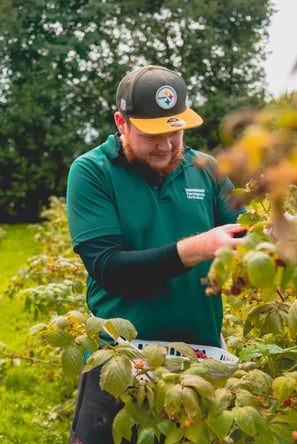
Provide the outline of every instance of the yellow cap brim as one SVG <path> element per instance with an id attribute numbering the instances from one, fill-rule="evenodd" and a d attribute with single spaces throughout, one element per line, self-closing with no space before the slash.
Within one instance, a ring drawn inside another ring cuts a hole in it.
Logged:
<path id="1" fill-rule="evenodd" d="M 193 128 L 199 126 L 203 123 L 203 119 L 196 112 L 189 108 L 188 107 L 185 111 L 179 114 L 171 116 L 158 118 L 136 118 L 130 117 L 129 119 L 134 126 L 143 133 L 153 135 L 179 131 L 188 129 Z"/>

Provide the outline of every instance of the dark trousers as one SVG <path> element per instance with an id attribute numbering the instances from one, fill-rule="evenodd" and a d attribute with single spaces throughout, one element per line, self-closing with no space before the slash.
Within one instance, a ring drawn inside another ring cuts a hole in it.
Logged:
<path id="1" fill-rule="evenodd" d="M 117 400 L 111 395 L 105 391 L 101 390 L 99 384 L 100 371 L 101 367 L 97 367 L 89 372 L 81 374 L 77 402 L 72 427 L 70 441 L 71 444 L 114 444 L 112 437 L 112 423 L 115 416 L 123 405 L 121 401 Z M 128 441 L 123 439 L 121 444 L 136 444 L 137 440 L 136 431 L 134 430 L 132 436 L 132 441 Z M 160 441 L 155 440 L 156 444 Z M 164 442 L 163 439 L 160 444 Z"/>

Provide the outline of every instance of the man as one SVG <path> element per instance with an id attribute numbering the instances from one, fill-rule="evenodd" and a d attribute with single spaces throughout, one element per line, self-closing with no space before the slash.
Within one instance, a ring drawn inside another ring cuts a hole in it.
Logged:
<path id="1" fill-rule="evenodd" d="M 130 320 L 138 332 L 138 338 L 156 341 L 175 341 L 216 346 L 221 345 L 222 305 L 221 297 L 206 297 L 203 283 L 216 250 L 223 246 L 235 247 L 240 240 L 234 237 L 243 230 L 236 222 L 238 214 L 231 211 L 227 204 L 228 193 L 233 186 L 228 178 L 217 179 L 215 161 L 212 157 L 183 146 L 183 130 L 201 125 L 203 119 L 186 105 L 187 89 L 184 81 L 177 73 L 160 66 L 147 66 L 126 75 L 119 84 L 116 96 L 117 110 L 114 117 L 119 134 L 109 136 L 103 144 L 76 159 L 70 169 L 67 193 L 67 211 L 74 250 L 80 255 L 88 273 L 87 303 L 93 314 L 102 318 L 120 317 Z M 119 407 L 113 398 L 98 388 L 99 368 L 82 376 L 72 432 L 71 442 L 87 444 L 112 444 L 111 427 L 113 417 Z M 203 167 L 197 168 L 197 159 L 202 161 Z"/>

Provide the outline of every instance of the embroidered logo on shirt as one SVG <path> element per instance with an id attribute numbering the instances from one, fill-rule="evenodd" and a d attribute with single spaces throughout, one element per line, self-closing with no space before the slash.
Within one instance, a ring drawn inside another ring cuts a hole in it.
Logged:
<path id="1" fill-rule="evenodd" d="M 188 200 L 189 199 L 191 199 L 204 200 L 205 196 L 205 189 L 198 189 L 192 188 L 194 189 L 187 188 L 185 189 Z"/>

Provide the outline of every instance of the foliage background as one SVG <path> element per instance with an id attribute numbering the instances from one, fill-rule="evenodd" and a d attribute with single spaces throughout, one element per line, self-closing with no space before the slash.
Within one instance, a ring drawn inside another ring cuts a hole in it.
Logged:
<path id="1" fill-rule="evenodd" d="M 67 172 L 73 158 L 104 140 L 107 134 L 115 131 L 113 120 L 115 89 L 118 82 L 126 72 L 147 63 L 165 65 L 178 71 L 185 79 L 189 87 L 190 104 L 204 116 L 205 124 L 198 130 L 186 132 L 186 142 L 195 148 L 212 149 L 219 144 L 218 124 L 228 111 L 242 106 L 263 104 L 265 97 L 264 74 L 261 61 L 265 56 L 265 37 L 272 11 L 270 0 L 192 0 L 188 2 L 173 0 L 136 1 L 96 0 L 2 0 L 0 6 L 0 152 L 0 222 L 30 222 L 38 220 L 42 206 L 47 204 L 50 195 L 64 196 Z"/>

